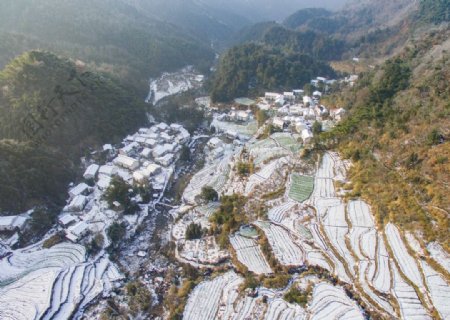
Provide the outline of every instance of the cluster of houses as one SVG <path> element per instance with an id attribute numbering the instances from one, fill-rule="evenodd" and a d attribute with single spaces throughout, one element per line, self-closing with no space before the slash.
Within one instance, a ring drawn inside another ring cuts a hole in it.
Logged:
<path id="1" fill-rule="evenodd" d="M 266 92 L 264 98 L 262 98 L 258 104 L 259 108 L 265 110 L 274 110 L 275 116 L 270 123 L 276 128 L 285 131 L 294 131 L 300 134 L 305 144 L 309 143 L 313 139 L 312 124 L 317 121 L 322 123 L 324 130 L 332 127 L 336 121 L 340 121 L 345 114 L 345 110 L 341 108 L 336 110 L 330 110 L 320 103 L 322 96 L 322 92 L 318 91 L 314 91 L 312 96 L 305 95 L 304 90 L 297 89 L 290 92 L 279 93 L 271 92 Z M 328 85 L 334 83 L 335 80 L 327 80 L 324 78 L 319 77 L 312 81 L 316 84 L 322 82 Z"/>
<path id="2" fill-rule="evenodd" d="M 92 163 L 88 165 L 83 176 L 86 181 L 72 187 L 69 191 L 69 198 L 68 202 L 59 218 L 59 223 L 65 230 L 67 238 L 75 243 L 89 232 L 101 232 L 106 227 L 102 217 L 106 215 L 105 219 L 116 215 L 122 208 L 119 202 L 114 203 L 114 208 L 108 208 L 102 199 L 103 194 L 109 186 L 114 176 L 118 176 L 131 185 L 146 187 L 150 185 L 154 193 L 153 196 L 156 200 L 163 193 L 169 179 L 173 172 L 173 164 L 177 159 L 183 146 L 190 140 L 190 133 L 180 125 L 176 124 L 169 125 L 161 123 L 149 128 L 142 128 L 135 134 L 127 137 L 123 142 L 121 148 L 114 148 L 110 145 L 104 145 L 103 150 L 111 156 L 111 161 L 103 165 Z M 140 202 L 137 196 L 133 201 Z"/>

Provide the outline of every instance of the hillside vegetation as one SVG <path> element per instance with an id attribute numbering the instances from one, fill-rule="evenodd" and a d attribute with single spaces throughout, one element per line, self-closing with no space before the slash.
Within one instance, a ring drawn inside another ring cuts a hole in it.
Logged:
<path id="1" fill-rule="evenodd" d="M 448 216 L 450 211 L 449 189 L 450 173 L 450 145 L 449 141 L 450 115 L 450 91 L 448 85 L 450 77 L 449 31 L 433 34 L 424 40 L 416 42 L 409 46 L 398 56 L 389 60 L 371 73 L 364 74 L 357 86 L 337 98 L 335 103 L 350 110 L 350 116 L 332 132 L 322 136 L 327 143 L 336 143 L 344 155 L 352 159 L 355 164 L 350 173 L 352 184 L 345 186 L 351 190 L 350 196 L 362 196 L 370 202 L 380 224 L 393 221 L 406 229 L 422 233 L 426 240 L 438 240 L 450 249 L 449 224 Z"/>
<path id="2" fill-rule="evenodd" d="M 63 187 L 74 174 L 61 174 L 74 167 L 70 164 L 60 169 L 60 164 L 76 162 L 88 147 L 116 141 L 145 123 L 145 105 L 137 100 L 128 90 L 106 76 L 78 69 L 73 62 L 56 56 L 47 52 L 33 51 L 24 54 L 12 61 L 0 74 L 0 139 L 14 140 L 19 142 L 7 142 L 3 149 L 11 151 L 11 156 L 2 157 L 1 167 L 2 183 L 9 181 L 7 193 L 0 193 L 0 197 L 10 204 L 1 205 L 0 211 L 20 211 L 33 202 L 29 199 L 43 199 L 58 202 L 60 196 L 55 196 L 57 192 L 65 193 Z M 20 171 L 10 169 L 13 167 L 22 168 L 21 163 L 25 163 L 28 169 L 17 175 Z M 54 185 L 53 191 L 48 192 L 47 187 L 51 181 Z M 25 162 L 17 160 L 26 157 L 30 158 Z M 18 196 L 11 197 L 14 189 Z"/>
<path id="3" fill-rule="evenodd" d="M 11 59 L 27 50 L 32 50 L 38 48 L 48 50 L 90 63 L 100 70 L 111 72 L 125 82 L 132 84 L 143 93 L 147 88 L 147 81 L 150 76 L 157 76 L 159 73 L 178 69 L 187 65 L 209 65 L 214 58 L 214 54 L 207 44 L 197 39 L 189 33 L 176 26 L 155 19 L 138 11 L 135 7 L 120 0 L 5 0 L 0 3 L 0 38 L 9 40 L 0 42 L 0 66 L 4 66 Z"/>
<path id="4" fill-rule="evenodd" d="M 212 100 L 222 102 L 229 101 L 236 97 L 249 95 L 253 96 L 261 93 L 265 90 L 281 90 L 286 89 L 301 88 L 313 78 L 319 75 L 331 77 L 335 76 L 334 72 L 328 64 L 315 59 L 310 56 L 298 53 L 293 53 L 263 45 L 250 43 L 234 47 L 227 52 L 223 57 L 221 61 L 212 86 Z"/>

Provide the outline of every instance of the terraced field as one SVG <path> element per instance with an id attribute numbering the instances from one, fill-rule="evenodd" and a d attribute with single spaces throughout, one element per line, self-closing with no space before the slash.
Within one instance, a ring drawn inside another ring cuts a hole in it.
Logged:
<path id="1" fill-rule="evenodd" d="M 290 183 L 289 196 L 292 200 L 299 202 L 303 202 L 307 200 L 311 195 L 314 189 L 314 179 L 315 178 L 296 174 L 292 174 L 290 179 Z"/>

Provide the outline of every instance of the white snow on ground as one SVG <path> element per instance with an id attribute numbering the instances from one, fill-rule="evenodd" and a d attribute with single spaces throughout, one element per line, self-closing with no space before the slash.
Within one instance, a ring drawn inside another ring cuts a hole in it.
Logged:
<path id="1" fill-rule="evenodd" d="M 312 301 L 308 307 L 307 311 L 311 314 L 309 319 L 316 320 L 340 319 L 345 320 L 359 319 L 363 320 L 364 318 L 361 310 L 354 301 L 347 296 L 342 288 L 335 287 L 328 283 L 322 282 L 314 287 Z"/>
<path id="2" fill-rule="evenodd" d="M 247 238 L 236 234 L 230 237 L 230 242 L 236 252 L 238 260 L 247 267 L 249 271 L 253 272 L 257 274 L 267 274 L 272 273 L 270 266 L 266 260 L 256 240 Z"/>
<path id="3" fill-rule="evenodd" d="M 280 298 L 277 298 L 270 301 L 264 320 L 269 320 L 277 319 L 284 320 L 302 320 L 307 318 L 305 310 L 296 304 L 291 304 L 287 302 Z"/>
<path id="4" fill-rule="evenodd" d="M 349 217 L 353 227 L 359 227 L 374 228 L 375 224 L 372 216 L 370 212 L 370 207 L 363 201 L 360 200 L 356 201 L 350 201 L 347 208 Z"/>
<path id="5" fill-rule="evenodd" d="M 212 265 L 217 264 L 228 258 L 229 258 L 229 252 L 226 250 L 221 250 L 216 242 L 214 236 L 209 237 L 205 237 L 201 239 L 191 240 L 187 240 L 183 242 L 178 243 L 179 247 L 181 243 L 182 250 L 181 248 L 178 252 L 179 256 L 180 257 L 189 263 L 192 262 L 197 265 Z"/>
<path id="6" fill-rule="evenodd" d="M 79 245 L 67 243 L 56 245 L 49 249 L 42 249 L 38 246 L 34 246 L 14 251 L 12 255 L 6 259 L 0 260 L 0 287 L 12 282 L 33 271 L 48 268 L 56 268 L 61 269 L 76 265 L 85 261 L 85 248 Z"/>
<path id="7" fill-rule="evenodd" d="M 391 278 L 389 266 L 389 256 L 387 251 L 382 237 L 378 234 L 378 239 L 377 262 L 377 269 L 372 281 L 374 288 L 380 292 L 385 293 L 389 293 L 391 288 Z"/>
<path id="8" fill-rule="evenodd" d="M 400 233 L 397 227 L 390 222 L 385 229 L 386 236 L 395 258 L 399 265 L 402 271 L 417 287 L 421 288 L 424 286 L 422 280 L 420 272 L 416 262 L 414 258 L 410 256 L 405 245 L 402 240 Z"/>
<path id="9" fill-rule="evenodd" d="M 400 273 L 394 263 L 392 263 L 391 267 L 393 271 L 393 281 L 394 285 L 392 289 L 392 292 L 396 298 L 400 307 L 401 317 L 406 320 L 413 319 L 422 320 L 431 319 L 426 310 L 422 305 L 413 287 L 408 284 L 401 276 Z"/>
<path id="10" fill-rule="evenodd" d="M 282 159 L 278 159 L 274 160 L 257 172 L 249 177 L 246 187 L 245 191 L 245 195 L 247 196 L 253 191 L 256 186 L 262 183 L 271 177 L 272 175 L 278 167 L 287 161 L 285 158 L 280 158 Z"/>
<path id="11" fill-rule="evenodd" d="M 85 262 L 85 251 L 83 246 L 69 244 L 61 244 L 48 249 L 41 249 L 37 246 L 24 249 L 14 253 L 10 258 L 2 261 L 2 266 L 4 283 L 0 288 L 0 319 L 69 319 L 77 309 L 79 313 L 73 317 L 77 320 L 86 306 L 94 299 L 103 293 L 107 295 L 112 289 L 113 282 L 123 278 L 106 257 L 102 257 L 92 262 Z M 4 276 L 9 273 L 9 277 Z"/>
<path id="12" fill-rule="evenodd" d="M 431 242 L 427 247 L 428 252 L 429 252 L 431 257 L 450 273 L 450 255 L 443 249 L 441 245 L 435 242 Z"/>
<path id="13" fill-rule="evenodd" d="M 422 268 L 424 272 L 426 280 L 426 284 L 429 290 L 432 302 L 434 306 L 440 315 L 442 319 L 450 319 L 450 286 L 441 275 L 428 265 L 425 261 L 421 261 Z"/>
<path id="14" fill-rule="evenodd" d="M 58 268 L 49 268 L 32 272 L 11 285 L 4 288 L 0 289 L 0 319 L 22 320 L 39 319 L 41 318 L 48 307 L 51 297 L 53 284 L 58 276 L 59 272 Z"/>
<path id="15" fill-rule="evenodd" d="M 219 308 L 222 304 L 225 308 L 221 311 L 223 312 L 233 307 L 233 304 L 237 298 L 237 292 L 239 285 L 243 282 L 242 278 L 232 271 L 229 272 L 210 281 L 205 281 L 196 286 L 190 295 L 183 314 L 183 319 L 188 320 L 209 320 L 218 319 Z"/>
<path id="16" fill-rule="evenodd" d="M 196 204 L 196 197 L 201 193 L 202 187 L 209 186 L 213 188 L 220 194 L 223 190 L 223 188 L 228 178 L 230 170 L 230 163 L 234 154 L 230 152 L 222 158 L 205 165 L 203 169 L 193 176 L 189 184 L 184 191 L 183 196 L 183 200 L 187 203 L 192 204 Z"/>
<path id="17" fill-rule="evenodd" d="M 255 225 L 262 229 L 266 235 L 273 252 L 278 261 L 283 265 L 290 266 L 300 266 L 304 264 L 305 259 L 305 255 L 301 248 L 294 242 L 291 235 L 283 227 L 273 224 L 269 222 L 264 222 L 260 221 L 255 223 Z"/>
<path id="18" fill-rule="evenodd" d="M 268 215 L 269 220 L 280 224 L 285 217 L 288 211 L 289 211 L 297 205 L 296 201 L 289 200 L 285 202 L 284 202 L 280 205 L 276 206 L 269 210 Z"/>
<path id="19" fill-rule="evenodd" d="M 330 208 L 327 214 L 323 219 L 323 226 L 327 236 L 330 242 L 340 255 L 346 262 L 349 267 L 350 272 L 354 275 L 354 271 L 353 267 L 356 263 L 353 257 L 346 244 L 345 240 L 349 230 L 345 217 L 345 205 L 341 204 L 343 205 L 332 207 Z"/>
<path id="20" fill-rule="evenodd" d="M 160 78 L 152 81 L 150 84 L 150 91 L 146 102 L 156 104 L 165 97 L 187 91 L 194 88 L 198 88 L 202 85 L 203 81 L 203 77 L 194 71 L 192 67 L 186 67 L 174 73 L 166 73 L 162 74 Z"/>

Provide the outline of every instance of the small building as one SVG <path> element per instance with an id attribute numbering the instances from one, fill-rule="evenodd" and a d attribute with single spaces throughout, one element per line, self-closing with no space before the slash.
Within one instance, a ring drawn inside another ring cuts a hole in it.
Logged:
<path id="1" fill-rule="evenodd" d="M 322 97 L 322 93 L 319 91 L 314 91 L 313 93 L 313 97 L 319 99 Z"/>
<path id="2" fill-rule="evenodd" d="M 152 153 L 154 158 L 160 158 L 166 155 L 166 154 L 175 152 L 177 146 L 174 142 L 174 144 L 169 144 L 159 145 L 154 148 Z"/>
<path id="3" fill-rule="evenodd" d="M 140 165 L 139 161 L 133 158 L 127 156 L 121 155 L 120 155 L 115 159 L 113 160 L 114 164 L 115 164 L 122 167 L 132 171 L 137 169 Z"/>
<path id="4" fill-rule="evenodd" d="M 86 222 L 85 221 L 81 221 L 68 228 L 66 232 L 66 238 L 73 242 L 78 242 L 78 240 L 85 236 L 89 232 L 89 228 Z"/>
<path id="5" fill-rule="evenodd" d="M 140 154 L 141 156 L 145 158 L 149 158 L 151 156 L 152 150 L 149 148 L 144 148 Z"/>
<path id="6" fill-rule="evenodd" d="M 303 115 L 303 106 L 301 105 L 291 105 L 289 109 L 289 113 L 292 115 L 296 115 L 300 116 Z"/>
<path id="7" fill-rule="evenodd" d="M 302 130 L 308 129 L 307 125 L 305 123 L 301 122 L 297 122 L 295 125 L 295 128 L 297 132 L 301 133 L 304 131 Z"/>
<path id="8" fill-rule="evenodd" d="M 170 153 L 169 153 L 161 157 L 154 159 L 161 165 L 165 167 L 169 167 L 174 161 L 175 159 L 175 155 Z"/>
<path id="9" fill-rule="evenodd" d="M 97 182 L 97 185 L 100 190 L 104 190 L 108 188 L 112 180 L 110 176 L 101 176 Z"/>
<path id="10" fill-rule="evenodd" d="M 304 144 L 308 144 L 312 141 L 313 135 L 313 133 L 308 129 L 303 129 L 301 133 L 302 141 L 303 139 Z"/>
<path id="11" fill-rule="evenodd" d="M 266 92 L 265 95 L 265 100 L 271 102 L 273 102 L 278 99 L 281 95 L 278 93 L 270 92 Z"/>
<path id="12" fill-rule="evenodd" d="M 313 102 L 312 98 L 308 96 L 304 96 L 303 99 L 303 103 L 305 106 L 309 106 L 313 104 Z"/>
<path id="13" fill-rule="evenodd" d="M 153 128 L 156 129 L 156 132 L 161 132 L 165 131 L 169 129 L 169 127 L 166 123 L 162 122 L 163 123 L 159 123 L 159 124 L 154 126 Z"/>
<path id="14" fill-rule="evenodd" d="M 71 198 L 75 198 L 76 196 L 83 195 L 87 194 L 89 190 L 89 186 L 85 183 L 80 183 L 69 191 L 69 194 Z"/>
<path id="15" fill-rule="evenodd" d="M 27 222 L 28 218 L 23 216 L 0 216 L 0 231 L 9 231 L 22 230 Z"/>
<path id="16" fill-rule="evenodd" d="M 100 167 L 98 173 L 109 177 L 113 176 L 117 174 L 117 167 L 110 165 L 104 165 Z"/>
<path id="17" fill-rule="evenodd" d="M 78 212 L 83 210 L 87 202 L 87 197 L 82 195 L 78 195 L 73 198 L 73 199 L 65 208 L 64 210 L 68 212 Z"/>
<path id="18" fill-rule="evenodd" d="M 304 90 L 300 89 L 297 89 L 293 90 L 294 95 L 298 98 L 303 96 L 304 94 Z"/>
<path id="19" fill-rule="evenodd" d="M 72 225 L 73 225 L 78 222 L 78 218 L 70 214 L 63 214 L 58 218 L 58 222 L 62 227 L 67 228 Z"/>
<path id="20" fill-rule="evenodd" d="M 139 134 L 147 134 L 149 130 L 148 128 L 141 128 L 138 130 Z"/>
<path id="21" fill-rule="evenodd" d="M 291 102 L 295 101 L 296 97 L 295 98 L 294 92 L 285 92 L 284 91 L 283 96 L 286 102 L 287 101 Z"/>
<path id="22" fill-rule="evenodd" d="M 342 108 L 341 108 L 330 111 L 330 114 L 335 120 L 340 121 L 342 120 L 346 113 L 346 110 Z"/>
<path id="23" fill-rule="evenodd" d="M 210 139 L 207 144 L 209 148 L 213 149 L 224 146 L 223 145 L 223 141 L 216 137 L 214 137 Z"/>
<path id="24" fill-rule="evenodd" d="M 99 170 L 100 166 L 96 164 L 92 164 L 89 166 L 88 167 L 83 175 L 84 179 L 88 180 L 92 180 L 96 178 L 97 173 Z"/>
<path id="25" fill-rule="evenodd" d="M 181 144 L 184 144 L 188 142 L 190 138 L 191 137 L 189 132 L 184 128 L 180 128 L 179 133 L 176 138 L 175 141 Z"/>
<path id="26" fill-rule="evenodd" d="M 234 101 L 237 105 L 249 108 L 250 107 L 255 105 L 257 103 L 253 100 L 248 98 L 236 98 Z"/>
<path id="27" fill-rule="evenodd" d="M 152 148 L 154 148 L 158 143 L 158 141 L 154 139 L 150 138 L 149 138 L 145 140 L 144 144 L 149 147 Z"/>
<path id="28" fill-rule="evenodd" d="M 246 122 L 250 120 L 251 116 L 251 111 L 237 111 L 235 116 L 237 121 L 239 121 Z"/>
<path id="29" fill-rule="evenodd" d="M 106 144 L 104 145 L 103 146 L 103 151 L 111 151 L 113 150 L 113 146 L 110 144 Z"/>
<path id="30" fill-rule="evenodd" d="M 283 130 L 284 129 L 288 126 L 287 125 L 286 121 L 279 117 L 275 117 L 272 122 L 273 126 Z"/>
<path id="31" fill-rule="evenodd" d="M 133 142 L 120 149 L 119 152 L 122 155 L 128 155 L 135 149 L 139 147 L 139 143 L 135 142 Z"/>
<path id="32" fill-rule="evenodd" d="M 183 127 L 182 125 L 178 124 L 174 124 L 176 123 L 172 124 L 171 123 L 170 128 L 173 130 L 179 132 Z"/>
<path id="33" fill-rule="evenodd" d="M 160 136 L 161 139 L 165 141 L 163 142 L 169 142 L 173 141 L 173 136 L 170 135 L 166 132 L 162 132 Z"/>

